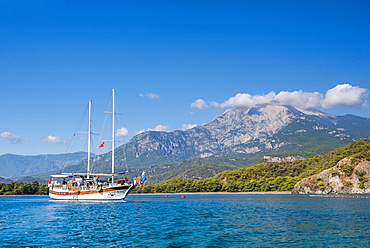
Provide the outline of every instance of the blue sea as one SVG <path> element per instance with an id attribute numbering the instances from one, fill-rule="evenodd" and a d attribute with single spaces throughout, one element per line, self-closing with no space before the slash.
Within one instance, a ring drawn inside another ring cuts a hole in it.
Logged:
<path id="1" fill-rule="evenodd" d="M 129 195 L 124 202 L 89 202 L 55 201 L 46 196 L 0 197 L 0 237 L 1 247 L 370 247 L 370 197 L 312 197 L 307 195 L 239 194 L 169 194 L 167 198 L 165 195 Z"/>

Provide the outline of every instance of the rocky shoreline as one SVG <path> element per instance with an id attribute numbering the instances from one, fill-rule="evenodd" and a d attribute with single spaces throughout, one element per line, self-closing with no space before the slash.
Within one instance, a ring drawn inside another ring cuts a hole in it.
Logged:
<path id="1" fill-rule="evenodd" d="M 296 184 L 292 192 L 294 194 L 370 194 L 370 161 L 363 160 L 356 164 L 352 163 L 353 159 L 351 157 L 347 157 L 338 162 L 335 166 L 325 170 L 320 173 L 303 179 Z"/>

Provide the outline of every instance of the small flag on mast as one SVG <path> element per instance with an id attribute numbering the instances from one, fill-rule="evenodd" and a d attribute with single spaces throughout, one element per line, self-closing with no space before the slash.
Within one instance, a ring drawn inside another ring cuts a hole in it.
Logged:
<path id="1" fill-rule="evenodd" d="M 100 148 L 105 146 L 105 142 L 102 142 L 99 147 Z"/>

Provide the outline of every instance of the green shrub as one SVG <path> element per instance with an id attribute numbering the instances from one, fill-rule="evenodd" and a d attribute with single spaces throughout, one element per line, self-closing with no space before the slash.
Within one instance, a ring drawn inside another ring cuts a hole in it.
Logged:
<path id="1" fill-rule="evenodd" d="M 353 172 L 354 168 L 354 166 L 352 165 L 341 165 L 341 168 L 343 172 L 344 172 L 346 176 L 351 176 Z"/>
<path id="2" fill-rule="evenodd" d="M 344 182 L 344 186 L 346 187 L 350 187 L 354 184 L 353 183 L 349 181 L 345 181 L 347 182 Z"/>
<path id="3" fill-rule="evenodd" d="M 364 171 L 355 170 L 354 173 L 358 176 L 362 176 L 366 175 L 366 172 Z"/>
<path id="4" fill-rule="evenodd" d="M 365 177 L 361 176 L 357 178 L 359 179 L 358 180 L 363 184 L 369 181 L 369 179 Z"/>
<path id="5" fill-rule="evenodd" d="M 324 188 L 328 185 L 324 182 L 321 181 L 317 183 L 318 186 L 323 189 Z"/>
<path id="6" fill-rule="evenodd" d="M 331 170 L 330 172 L 333 177 L 335 176 L 339 176 L 339 171 L 337 170 Z"/>

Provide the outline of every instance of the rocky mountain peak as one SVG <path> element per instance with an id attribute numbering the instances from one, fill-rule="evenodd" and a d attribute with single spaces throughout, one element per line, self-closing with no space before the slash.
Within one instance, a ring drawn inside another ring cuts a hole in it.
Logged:
<path id="1" fill-rule="evenodd" d="M 234 145 L 238 143 L 244 143 L 250 140 L 265 136 L 274 134 L 283 127 L 292 122 L 292 120 L 299 117 L 299 115 L 286 106 L 276 105 L 264 105 L 248 108 L 244 107 L 240 107 L 226 111 L 208 124 L 203 125 L 203 127 L 210 131 L 212 135 L 220 141 L 225 142 L 229 145 Z"/>

